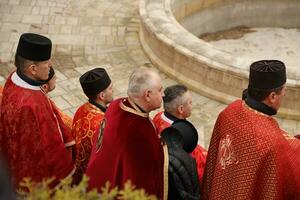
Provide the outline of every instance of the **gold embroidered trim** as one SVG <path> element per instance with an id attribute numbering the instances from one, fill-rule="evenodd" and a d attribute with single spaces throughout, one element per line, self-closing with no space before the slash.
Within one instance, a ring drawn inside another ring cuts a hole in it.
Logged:
<path id="1" fill-rule="evenodd" d="M 163 200 L 167 200 L 168 198 L 168 174 L 169 160 L 168 149 L 166 144 L 163 144 L 164 160 L 163 178 L 164 183 L 162 184 L 164 184 L 163 189 Z"/>
<path id="2" fill-rule="evenodd" d="M 94 105 L 88 102 L 87 102 L 86 106 L 90 108 L 89 111 L 91 108 L 91 112 L 93 112 L 99 114 L 104 114 L 104 112 L 101 112 L 103 111 Z"/>
<path id="3" fill-rule="evenodd" d="M 133 108 L 127 107 L 129 106 L 124 105 L 123 101 L 127 99 L 125 99 L 121 101 L 120 104 L 120 108 L 125 111 L 128 112 L 129 112 L 133 114 L 138 115 L 142 117 L 148 118 L 149 117 L 149 113 L 145 113 L 141 112 L 138 108 L 135 108 L 138 106 L 133 105 L 133 103 L 128 99 L 129 102 Z M 136 109 L 133 109 L 134 108 Z"/>
<path id="4" fill-rule="evenodd" d="M 238 160 L 235 154 L 234 149 L 232 144 L 232 140 L 230 135 L 226 135 L 226 137 L 221 140 L 219 145 L 218 156 L 219 163 L 221 167 L 223 170 L 227 168 L 225 167 L 228 167 L 233 164 L 238 164 L 239 161 Z"/>
<path id="5" fill-rule="evenodd" d="M 96 153 L 98 153 L 102 146 L 103 137 L 104 133 L 104 129 L 106 124 L 106 119 L 104 118 L 101 122 L 98 134 L 96 145 Z"/>

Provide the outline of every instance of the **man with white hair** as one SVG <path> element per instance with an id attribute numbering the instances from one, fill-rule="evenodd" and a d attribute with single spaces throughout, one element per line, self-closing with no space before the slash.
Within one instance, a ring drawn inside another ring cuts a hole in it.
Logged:
<path id="1" fill-rule="evenodd" d="M 100 131 L 98 137 L 95 148 L 93 149 L 89 164 L 86 173 L 90 177 L 89 188 L 97 188 L 99 192 L 108 180 L 111 184 L 111 188 L 117 186 L 122 189 L 128 180 L 138 188 L 143 188 L 148 194 L 155 195 L 160 199 L 163 199 L 164 186 L 163 165 L 164 158 L 163 151 L 159 138 L 157 137 L 156 130 L 149 116 L 149 112 L 158 108 L 161 106 L 163 91 L 161 80 L 157 73 L 148 68 L 142 67 L 134 71 L 129 79 L 129 84 L 127 93 L 128 97 L 118 99 L 112 102 L 106 112 L 105 117 L 100 127 Z"/>

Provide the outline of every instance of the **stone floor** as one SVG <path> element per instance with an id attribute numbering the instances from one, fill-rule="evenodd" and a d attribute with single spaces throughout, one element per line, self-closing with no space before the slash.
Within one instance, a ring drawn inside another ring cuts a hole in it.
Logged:
<path id="1" fill-rule="evenodd" d="M 223 31 L 219 34 L 217 33 L 212 35 L 216 38 L 224 35 L 230 38 L 228 38 L 209 42 L 213 45 L 229 53 L 233 56 L 237 56 L 251 60 L 272 59 L 276 58 L 284 62 L 287 68 L 287 74 L 289 79 L 296 80 L 300 80 L 299 62 L 300 50 L 300 29 L 290 28 L 291 29 L 281 28 L 276 28 L 267 27 L 263 28 L 257 28 L 241 29 L 239 28 L 235 29 L 231 29 Z M 234 37 L 244 30 L 243 37 L 231 39 L 230 36 Z"/>
<path id="2" fill-rule="evenodd" d="M 7 76 L 14 68 L 12 62 L 19 36 L 24 32 L 33 32 L 42 34 L 51 38 L 53 43 L 53 58 L 58 78 L 57 87 L 50 95 L 57 105 L 67 113 L 73 115 L 77 108 L 87 100 L 81 89 L 78 79 L 84 72 L 97 66 L 105 67 L 113 80 L 115 96 L 118 97 L 126 95 L 128 77 L 132 70 L 141 65 L 145 65 L 152 66 L 141 46 L 138 35 L 139 27 L 138 0 L 114 0 L 112 1 L 102 0 L 0 0 L 0 84 L 3 85 Z M 198 94 L 193 93 L 194 110 L 190 119 L 198 129 L 199 135 L 199 143 L 206 147 L 208 146 L 213 126 L 218 114 L 226 105 L 207 98 Z M 278 119 L 283 128 L 293 134 L 299 132 L 300 128 L 300 122 L 291 120 Z M 165 75 L 161 73 L 164 86 L 172 85 L 176 82 Z"/>

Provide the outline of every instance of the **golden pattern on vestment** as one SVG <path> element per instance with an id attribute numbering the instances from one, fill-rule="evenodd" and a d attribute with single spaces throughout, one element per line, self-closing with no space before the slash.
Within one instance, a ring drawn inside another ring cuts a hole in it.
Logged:
<path id="1" fill-rule="evenodd" d="M 80 181 L 82 176 L 85 172 L 91 154 L 94 135 L 99 129 L 99 126 L 104 116 L 104 114 L 99 108 L 95 106 L 90 103 L 86 103 L 79 108 L 76 113 L 74 117 L 73 127 L 72 132 L 76 142 L 76 156 L 75 163 L 77 168 L 74 177 L 74 182 L 77 183 Z"/>
<path id="2" fill-rule="evenodd" d="M 129 98 L 125 99 L 122 101 L 128 100 L 128 101 L 133 108 L 131 108 L 125 105 L 124 104 L 121 100 L 120 104 L 120 108 L 125 111 L 132 113 L 136 115 L 140 115 L 138 116 L 149 118 L 149 113 L 143 113 Z"/>
<path id="3" fill-rule="evenodd" d="M 104 130 L 106 123 L 105 117 L 101 122 L 98 135 L 97 139 L 96 148 L 96 153 L 101 149 L 104 132 Z"/>
<path id="4" fill-rule="evenodd" d="M 219 156 L 218 154 L 219 159 L 218 159 L 222 169 L 225 169 L 226 167 L 227 166 L 238 163 L 238 161 L 235 155 L 234 149 L 232 144 L 232 140 L 230 136 L 231 135 L 226 135 L 226 137 L 220 141 L 219 150 Z"/>
<path id="5" fill-rule="evenodd" d="M 279 193 L 277 189 L 278 183 L 276 160 L 279 152 L 274 149 L 272 142 L 273 135 L 280 133 L 277 122 L 271 117 L 250 108 L 244 103 L 240 102 L 240 106 L 234 105 L 224 113 L 224 111 L 220 114 L 214 128 L 209 150 L 205 175 L 204 194 L 204 199 L 222 199 L 226 200 L 237 199 L 241 199 L 245 200 L 252 199 L 276 199 Z"/>

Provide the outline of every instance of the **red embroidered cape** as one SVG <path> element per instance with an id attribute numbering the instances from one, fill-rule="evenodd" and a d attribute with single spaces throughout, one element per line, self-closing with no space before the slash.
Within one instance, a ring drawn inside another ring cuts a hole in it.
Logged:
<path id="1" fill-rule="evenodd" d="M 204 171 L 205 167 L 207 152 L 204 148 L 199 145 L 197 145 L 193 152 L 190 155 L 196 160 L 198 176 L 199 182 L 201 186 Z M 156 114 L 153 120 L 154 125 L 156 126 L 159 135 L 165 128 L 171 126 L 171 123 L 167 121 L 163 118 L 163 113 L 164 113 L 163 111 Z"/>
<path id="2" fill-rule="evenodd" d="M 159 139 L 157 136 L 156 131 L 147 113 L 138 112 L 137 108 L 133 108 L 132 104 L 126 99 L 118 99 L 111 103 L 105 115 L 106 124 L 102 141 L 102 145 L 99 150 L 92 153 L 86 174 L 90 177 L 89 188 L 97 188 L 100 192 L 100 188 L 104 186 L 107 181 L 111 182 L 111 187 L 119 186 L 122 189 L 126 181 L 130 180 L 138 188 L 144 188 L 147 193 L 155 195 L 162 199 L 163 197 L 163 161 L 164 163 L 163 150 Z"/>
<path id="3" fill-rule="evenodd" d="M 88 102 L 80 107 L 76 112 L 74 117 L 72 134 L 75 139 L 76 143 L 76 156 L 75 161 L 76 169 L 75 173 L 73 177 L 73 181 L 76 185 L 81 181 L 82 177 L 86 170 L 90 157 L 92 149 L 92 144 L 94 143 L 93 138 L 95 134 L 99 130 L 99 126 L 104 116 L 104 114 L 100 109 L 93 105 Z"/>
<path id="4" fill-rule="evenodd" d="M 264 199 L 276 199 L 280 200 L 293 199 L 300 199 L 300 141 L 284 132 L 273 118 L 250 108 L 241 100 L 237 100 L 228 106 L 219 116 L 216 122 L 210 144 L 205 171 L 203 184 L 204 184 L 202 197 L 205 199 L 221 199 L 225 200 L 240 199 L 253 199 L 257 200 Z"/>
<path id="5" fill-rule="evenodd" d="M 1 150 L 6 158 L 13 177 L 13 182 L 18 189 L 18 183 L 25 177 L 30 177 L 33 181 L 38 182 L 45 178 L 56 177 L 50 186 L 54 186 L 62 179 L 71 174 L 74 169 L 71 157 L 68 153 L 64 145 L 60 122 L 55 114 L 48 97 L 40 90 L 32 90 L 17 86 L 12 81 L 10 75 L 4 87 L 1 109 L 0 122 L 1 131 L 0 142 Z"/>

